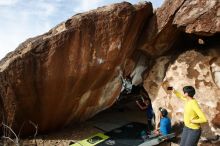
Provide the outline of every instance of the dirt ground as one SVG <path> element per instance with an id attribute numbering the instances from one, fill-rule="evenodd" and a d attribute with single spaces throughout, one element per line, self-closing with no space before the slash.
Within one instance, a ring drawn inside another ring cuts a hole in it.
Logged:
<path id="1" fill-rule="evenodd" d="M 81 140 L 99 132 L 105 132 L 94 126 L 99 125 L 99 123 L 104 123 L 108 122 L 120 125 L 120 124 L 131 122 L 137 122 L 146 123 L 146 118 L 145 111 L 142 111 L 136 106 L 135 101 L 124 104 L 122 105 L 124 106 L 116 106 L 100 113 L 85 122 L 80 123 L 78 124 L 74 124 L 74 123 L 62 130 L 47 134 L 48 135 L 41 135 L 37 136 L 36 140 L 32 139 L 24 139 L 20 141 L 21 145 L 26 146 L 30 146 L 34 145 L 41 146 L 67 146 L 72 142 Z"/>
<path id="2" fill-rule="evenodd" d="M 45 135 L 38 135 L 35 140 L 34 138 L 22 139 L 20 141 L 20 145 L 23 146 L 66 146 L 70 145 L 70 143 L 84 139 L 99 132 L 107 132 L 104 130 L 114 128 L 114 126 L 119 127 L 125 124 L 125 123 L 134 122 L 146 123 L 146 115 L 145 111 L 141 111 L 136 105 L 134 100 L 130 102 L 125 104 L 113 106 L 113 107 L 98 114 L 92 118 L 84 122 L 76 124 L 77 123 L 72 123 L 67 127 L 61 130 L 51 133 L 49 133 Z M 178 146 L 178 142 L 176 143 L 164 143 L 159 146 Z M 202 146 L 216 146 L 220 144 L 218 143 L 212 144 L 208 143 L 206 144 L 202 144 Z M 4 145 L 6 146 L 10 146 L 15 144 L 9 143 L 8 143 Z M 0 142 L 0 146 L 4 144 Z"/>

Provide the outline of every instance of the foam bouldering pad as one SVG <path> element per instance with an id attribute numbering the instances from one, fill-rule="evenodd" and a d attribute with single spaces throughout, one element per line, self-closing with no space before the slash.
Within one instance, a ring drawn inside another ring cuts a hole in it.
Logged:
<path id="1" fill-rule="evenodd" d="M 107 121 L 101 122 L 97 122 L 93 124 L 95 128 L 96 127 L 98 129 L 100 129 L 106 132 L 108 132 L 124 125 L 129 123 L 130 122 L 119 120 L 110 120 L 112 121 L 109 120 Z"/>
<path id="2" fill-rule="evenodd" d="M 72 146 L 110 146 L 108 145 L 117 146 L 150 146 L 157 145 L 167 140 L 171 139 L 175 137 L 175 134 L 173 133 L 169 134 L 165 136 L 160 136 L 148 135 L 148 139 L 145 139 L 145 142 L 141 137 L 141 132 L 144 130 L 146 130 L 147 125 L 142 123 L 139 123 L 133 122 L 112 130 L 103 134 L 104 133 L 98 133 L 84 140 L 83 140 L 71 145 Z"/>
<path id="3" fill-rule="evenodd" d="M 125 143 L 120 143 L 120 141 L 110 138 L 96 145 L 97 146 L 110 146 L 108 145 L 117 146 L 130 146 L 132 145 L 123 144 Z"/>
<path id="4" fill-rule="evenodd" d="M 140 136 L 141 131 L 145 130 L 147 125 L 146 124 L 133 122 L 134 123 L 129 123 L 121 127 L 115 129 L 109 132 L 108 132 L 104 134 L 110 137 L 110 138 L 96 145 L 99 146 L 107 146 L 111 145 L 116 146 L 136 146 L 144 142 L 143 141 L 141 138 L 141 134 Z"/>
<path id="5" fill-rule="evenodd" d="M 159 136 L 147 139 L 145 142 L 137 146 L 154 146 L 159 144 L 167 140 L 169 140 L 175 137 L 175 133 L 173 133 L 163 136 Z"/>
<path id="6" fill-rule="evenodd" d="M 75 142 L 75 144 L 70 145 L 73 146 L 94 146 L 104 141 L 110 137 L 102 133 L 98 133 L 94 135 L 89 137 L 90 138 L 85 139 L 81 141 Z"/>

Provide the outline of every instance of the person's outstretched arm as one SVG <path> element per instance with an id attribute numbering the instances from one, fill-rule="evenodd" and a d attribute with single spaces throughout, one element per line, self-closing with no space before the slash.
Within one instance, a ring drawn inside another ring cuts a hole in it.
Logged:
<path id="1" fill-rule="evenodd" d="M 174 89 L 173 92 L 176 96 L 182 100 L 186 101 L 187 100 L 185 96 L 183 95 L 178 91 Z"/>
<path id="2" fill-rule="evenodd" d="M 193 105 L 192 109 L 193 107 L 193 109 L 196 113 L 198 117 L 197 119 L 191 119 L 191 123 L 197 124 L 206 123 L 207 121 L 207 119 L 205 115 L 202 111 L 197 102 L 194 102 Z"/>

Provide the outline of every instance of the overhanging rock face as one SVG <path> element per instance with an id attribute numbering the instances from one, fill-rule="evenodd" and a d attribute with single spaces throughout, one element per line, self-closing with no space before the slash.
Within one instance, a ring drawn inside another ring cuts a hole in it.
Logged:
<path id="1" fill-rule="evenodd" d="M 219 73 L 220 69 L 219 58 L 220 39 L 219 35 L 220 29 L 220 16 L 219 18 L 220 10 L 220 2 L 217 0 L 188 0 L 178 1 L 166 0 L 162 7 L 157 10 L 155 18 L 155 22 L 158 27 L 154 26 L 154 27 L 158 28 L 155 34 L 152 38 L 144 41 L 142 40 L 143 44 L 141 49 L 149 54 L 155 55 L 152 51 L 162 50 L 157 53 L 161 54 L 169 49 L 173 49 L 168 53 L 157 58 L 151 70 L 147 72 L 144 84 L 145 89 L 149 92 L 150 97 L 152 98 L 155 111 L 158 113 L 157 109 L 161 106 L 167 108 L 174 124 L 183 121 L 183 110 L 184 104 L 180 101 L 173 94 L 167 93 L 161 85 L 165 84 L 168 86 L 172 86 L 180 91 L 181 91 L 184 86 L 189 85 L 194 86 L 196 90 L 196 97 L 202 109 L 208 117 L 208 123 L 203 126 L 203 135 L 207 137 L 220 134 L 220 117 L 219 99 L 220 93 L 220 77 Z M 172 38 L 176 34 L 175 32 L 181 33 L 175 38 L 180 42 L 174 46 L 170 45 L 174 42 Z M 165 38 L 165 41 L 160 42 L 157 38 Z M 160 23 L 156 23 L 162 19 L 164 20 Z M 169 33 L 163 33 L 164 30 Z M 171 23 L 164 23 L 169 22 Z"/>
<path id="2" fill-rule="evenodd" d="M 186 33 L 192 33 L 203 36 L 209 36 L 214 34 L 218 32 L 220 32 L 220 1 L 218 0 L 185 0 L 185 1 L 181 7 L 177 12 L 174 19 L 173 24 L 177 25 L 177 27 L 182 27 Z"/>
<path id="3" fill-rule="evenodd" d="M 152 14 L 152 7 L 150 3 L 138 5 L 133 5 L 125 2 L 120 4 L 116 4 L 100 8 L 86 13 L 75 15 L 70 19 L 54 28 L 47 33 L 37 37 L 30 39 L 23 43 L 13 52 L 7 55 L 0 63 L 0 80 L 1 112 L 3 111 L 3 117 L 0 117 L 3 122 L 18 131 L 23 123 L 31 121 L 38 125 L 40 132 L 51 130 L 67 125 L 72 121 L 81 121 L 87 119 L 102 110 L 112 105 L 120 93 L 121 85 L 119 73 L 127 58 L 131 55 L 135 48 L 136 41 L 143 25 Z M 27 125 L 24 132 L 29 134 L 33 129 Z"/>
<path id="4" fill-rule="evenodd" d="M 137 49 L 142 50 L 146 54 L 154 57 L 162 55 L 165 52 L 170 49 L 177 39 L 178 39 L 180 32 L 172 23 L 174 18 L 177 11 L 182 5 L 184 2 L 184 0 L 180 0 L 176 1 L 172 0 L 166 0 L 166 1 L 161 7 L 157 9 L 154 16 L 152 17 L 148 23 L 146 23 L 139 41 L 138 44 Z"/>
<path id="5" fill-rule="evenodd" d="M 156 10 L 154 17 L 151 17 L 150 21 L 146 23 L 136 49 L 142 50 L 146 54 L 152 56 L 159 56 L 171 49 L 174 44 L 181 38 L 181 34 L 183 33 L 200 35 L 201 36 L 210 36 L 220 32 L 220 4 L 219 0 L 165 0 L 162 6 Z"/>

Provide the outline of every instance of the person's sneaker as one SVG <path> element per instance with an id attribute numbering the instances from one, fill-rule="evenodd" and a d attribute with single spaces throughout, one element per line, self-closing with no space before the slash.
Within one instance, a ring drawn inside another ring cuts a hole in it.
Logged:
<path id="1" fill-rule="evenodd" d="M 145 141 L 147 139 L 147 135 L 145 131 L 143 131 L 145 130 L 141 131 L 140 136 L 141 134 L 141 138 Z"/>
<path id="2" fill-rule="evenodd" d="M 147 135 L 151 135 L 153 133 L 151 131 L 147 131 Z"/>

